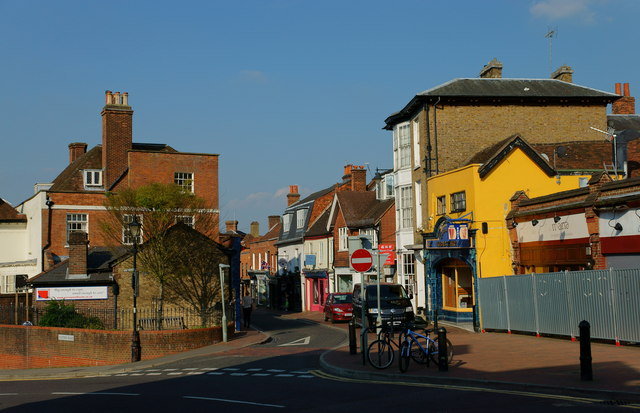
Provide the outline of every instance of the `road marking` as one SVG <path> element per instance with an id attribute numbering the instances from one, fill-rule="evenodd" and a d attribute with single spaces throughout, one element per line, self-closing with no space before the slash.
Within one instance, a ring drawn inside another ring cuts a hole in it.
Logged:
<path id="1" fill-rule="evenodd" d="M 294 377 L 294 375 L 292 374 L 279 374 L 275 375 L 275 377 Z"/>
<path id="2" fill-rule="evenodd" d="M 276 369 L 270 369 L 266 371 L 274 373 L 280 373 L 285 371 L 286 370 Z"/>
<path id="3" fill-rule="evenodd" d="M 273 407 L 280 408 L 284 408 L 287 406 L 281 405 L 270 404 L 236 400 L 226 399 L 206 397 L 192 396 L 183 396 L 183 398 L 190 399 L 203 400 L 214 401 L 218 401 L 232 403 L 245 404 L 258 406 Z"/>
<path id="4" fill-rule="evenodd" d="M 229 375 L 234 376 L 245 376 L 249 374 L 250 373 L 235 372 L 237 373 L 232 373 Z"/>
<path id="5" fill-rule="evenodd" d="M 269 373 L 256 373 L 252 374 L 252 376 L 259 377 L 264 377 L 271 376 L 271 374 Z"/>
<path id="6" fill-rule="evenodd" d="M 53 392 L 50 394 L 55 395 L 93 395 L 126 396 L 140 396 L 140 394 L 138 393 L 129 393 L 107 392 Z"/>
<path id="7" fill-rule="evenodd" d="M 213 372 L 206 373 L 208 374 L 206 375 L 222 375 L 226 374 L 225 372 L 215 371 Z"/>
<path id="8" fill-rule="evenodd" d="M 0 396 L 14 396 L 18 395 L 18 393 L 0 393 Z"/>
<path id="9" fill-rule="evenodd" d="M 279 345 L 280 346 L 289 346 L 304 345 L 308 345 L 310 342 L 310 336 L 309 336 L 296 340 L 292 341 L 292 342 Z"/>
<path id="10" fill-rule="evenodd" d="M 463 391 L 476 392 L 482 392 L 514 395 L 528 397 L 561 400 L 592 404 L 601 403 L 605 400 L 590 398 L 569 396 L 541 393 L 512 390 L 505 390 L 482 387 L 477 387 L 457 385 L 451 385 L 428 383 L 423 383 L 377 380 L 353 379 L 336 376 L 317 370 L 312 372 L 316 377 L 345 382 L 386 384 L 393 384 L 417 387 L 435 388 L 439 389 Z"/>
<path id="11" fill-rule="evenodd" d="M 245 370 L 247 371 L 261 371 L 264 369 L 260 368 L 252 368 L 250 369 Z"/>

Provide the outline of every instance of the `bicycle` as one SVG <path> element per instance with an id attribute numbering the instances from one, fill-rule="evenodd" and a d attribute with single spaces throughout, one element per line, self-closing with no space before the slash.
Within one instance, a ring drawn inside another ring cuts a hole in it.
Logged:
<path id="1" fill-rule="evenodd" d="M 388 322 L 383 322 L 381 329 L 376 340 L 373 341 L 369 346 L 367 352 L 367 358 L 371 366 L 377 369 L 384 369 L 389 367 L 393 363 L 395 356 L 395 351 L 394 346 L 399 349 L 403 339 L 403 329 L 399 334 L 397 342 L 394 339 L 394 332 L 393 323 L 394 319 L 393 318 Z"/>
<path id="2" fill-rule="evenodd" d="M 429 365 L 431 361 L 439 367 L 439 347 L 438 338 L 432 339 L 429 335 L 434 331 L 431 329 L 425 329 L 423 334 L 417 333 L 408 327 L 404 333 L 404 339 L 400 345 L 399 354 L 399 365 L 401 373 L 407 371 L 410 360 L 414 360 L 417 364 L 425 364 Z M 449 365 L 452 361 L 453 357 L 453 345 L 447 337 L 446 342 L 446 360 Z"/>

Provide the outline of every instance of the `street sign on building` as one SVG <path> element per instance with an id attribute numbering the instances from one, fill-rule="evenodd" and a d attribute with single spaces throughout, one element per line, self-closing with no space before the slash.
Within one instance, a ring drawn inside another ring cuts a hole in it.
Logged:
<path id="1" fill-rule="evenodd" d="M 373 259 L 372 254 L 368 251 L 364 249 L 358 249 L 353 252 L 350 258 L 350 262 L 351 266 L 355 271 L 363 273 L 371 269 L 373 263 Z"/>

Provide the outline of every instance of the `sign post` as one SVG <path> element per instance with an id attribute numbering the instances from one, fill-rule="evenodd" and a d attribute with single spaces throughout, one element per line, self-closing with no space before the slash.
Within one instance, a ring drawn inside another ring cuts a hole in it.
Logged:
<path id="1" fill-rule="evenodd" d="M 361 312 L 361 351 L 363 355 L 363 364 L 366 364 L 367 338 L 368 331 L 367 324 L 366 311 L 367 303 L 365 273 L 367 271 L 372 267 L 373 262 L 373 258 L 370 252 L 365 249 L 357 249 L 351 254 L 350 261 L 351 267 L 356 271 L 361 273 L 361 297 L 362 301 Z"/>

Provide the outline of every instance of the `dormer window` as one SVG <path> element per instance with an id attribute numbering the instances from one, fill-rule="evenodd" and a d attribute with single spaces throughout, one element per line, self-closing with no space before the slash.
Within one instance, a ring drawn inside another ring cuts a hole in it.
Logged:
<path id="1" fill-rule="evenodd" d="M 93 189 L 102 188 L 103 184 L 102 179 L 102 170 L 84 170 L 84 183 L 85 189 Z"/>

